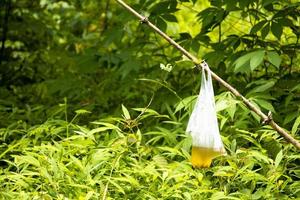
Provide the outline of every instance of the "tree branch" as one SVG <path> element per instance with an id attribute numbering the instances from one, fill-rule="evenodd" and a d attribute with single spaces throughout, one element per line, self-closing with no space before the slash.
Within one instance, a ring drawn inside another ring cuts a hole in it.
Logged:
<path id="1" fill-rule="evenodd" d="M 299 150 L 300 150 L 300 143 L 294 138 L 286 131 L 273 121 L 273 119 L 264 114 L 260 109 L 256 107 L 246 98 L 242 95 L 233 87 L 216 74 L 215 73 L 211 71 L 211 73 L 212 77 L 226 88 L 237 97 L 240 98 L 247 107 L 258 115 L 260 116 L 263 121 L 267 121 L 273 129 L 275 129 L 281 136 L 285 138 L 285 140 L 293 145 Z M 199 64 L 203 61 L 201 61 L 191 54 L 162 31 L 148 20 L 146 17 L 141 15 L 125 3 L 124 1 L 120 0 L 116 0 L 117 2 L 130 12 L 140 19 L 142 23 L 146 24 L 160 35 L 165 39 L 177 49 L 180 51 L 188 58 L 200 69 L 201 65 Z"/>

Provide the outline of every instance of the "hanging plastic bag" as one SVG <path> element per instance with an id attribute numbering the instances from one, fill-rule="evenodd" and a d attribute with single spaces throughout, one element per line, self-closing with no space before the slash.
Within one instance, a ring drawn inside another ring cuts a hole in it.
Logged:
<path id="1" fill-rule="evenodd" d="M 217 157 L 217 156 L 226 154 L 220 135 L 219 131 L 217 118 L 215 109 L 214 94 L 212 83 L 211 74 L 210 70 L 207 64 L 204 62 L 201 64 L 202 68 L 202 76 L 200 92 L 192 113 L 189 120 L 186 132 L 191 134 L 192 138 L 192 149 L 191 160 L 193 167 L 198 168 L 205 167 L 209 167 L 213 158 Z M 207 72 L 207 78 L 206 80 L 205 71 Z"/>

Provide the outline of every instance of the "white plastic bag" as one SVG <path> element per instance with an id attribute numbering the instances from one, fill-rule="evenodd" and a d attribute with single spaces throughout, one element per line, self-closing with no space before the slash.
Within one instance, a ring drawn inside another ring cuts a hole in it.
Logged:
<path id="1" fill-rule="evenodd" d="M 189 120 L 186 132 L 191 134 L 193 142 L 192 143 L 193 147 L 192 148 L 191 162 L 194 167 L 209 167 L 213 158 L 217 157 L 217 156 L 226 154 L 220 135 L 219 131 L 217 118 L 215 108 L 214 94 L 210 70 L 207 64 L 205 62 L 201 64 L 202 68 L 202 78 L 200 92 L 192 113 Z M 207 78 L 206 80 L 205 71 L 207 72 Z"/>

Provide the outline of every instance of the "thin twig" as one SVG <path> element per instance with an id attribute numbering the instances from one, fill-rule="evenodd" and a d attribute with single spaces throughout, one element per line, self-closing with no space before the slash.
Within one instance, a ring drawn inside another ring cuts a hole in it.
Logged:
<path id="1" fill-rule="evenodd" d="M 285 140 L 293 145 L 298 149 L 300 150 L 300 143 L 287 132 L 266 115 L 258 108 L 253 105 L 248 99 L 243 96 L 233 87 L 216 74 L 215 73 L 211 71 L 211 73 L 212 77 L 226 88 L 237 97 L 240 98 L 247 107 L 258 115 L 264 121 L 268 121 L 270 126 L 278 132 L 281 136 L 285 138 Z M 141 15 L 125 3 L 124 1 L 120 0 L 116 0 L 117 2 L 130 12 L 140 19 L 142 23 L 146 24 L 160 35 L 165 39 L 177 49 L 180 51 L 188 58 L 200 69 L 200 64 L 202 61 L 198 59 L 194 56 L 191 54 L 162 31 L 148 20 L 146 17 Z"/>

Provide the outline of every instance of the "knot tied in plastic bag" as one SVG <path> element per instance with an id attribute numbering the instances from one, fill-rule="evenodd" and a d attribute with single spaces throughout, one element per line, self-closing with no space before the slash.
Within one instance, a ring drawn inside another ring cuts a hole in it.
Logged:
<path id="1" fill-rule="evenodd" d="M 192 147 L 191 160 L 193 167 L 198 168 L 204 167 L 208 167 L 211 165 L 212 159 L 220 155 L 225 155 L 226 153 L 221 138 L 219 131 L 217 117 L 215 107 L 214 94 L 210 70 L 207 64 L 204 62 L 201 63 L 202 69 L 202 76 L 200 92 L 195 105 L 192 113 L 190 117 L 186 131 L 187 133 L 191 134 L 192 138 Z M 205 70 L 207 73 L 207 77 L 206 79 Z"/>

